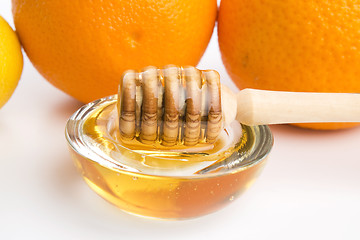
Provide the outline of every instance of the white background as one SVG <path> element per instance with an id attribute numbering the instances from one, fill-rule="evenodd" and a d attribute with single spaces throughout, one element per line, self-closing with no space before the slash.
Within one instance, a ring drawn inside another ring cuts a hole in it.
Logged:
<path id="1" fill-rule="evenodd" d="M 186 221 L 162 221 L 139 218 L 124 213 L 95 194 L 85 183 L 77 173 L 69 156 L 64 135 L 64 128 L 68 118 L 81 104 L 53 87 L 40 76 L 25 56 L 24 71 L 19 85 L 12 98 L 0 111 L 0 239 L 224 239 L 360 239 L 360 128 L 340 131 L 313 131 L 287 126 L 271 126 L 275 139 L 275 144 L 268 163 L 260 177 L 252 188 L 226 208 L 210 215 Z M 222 64 L 217 44 L 217 37 L 215 33 L 199 67 L 212 68 L 220 72 L 224 84 L 234 87 Z M 0 13 L 13 27 L 10 0 L 0 0 Z"/>

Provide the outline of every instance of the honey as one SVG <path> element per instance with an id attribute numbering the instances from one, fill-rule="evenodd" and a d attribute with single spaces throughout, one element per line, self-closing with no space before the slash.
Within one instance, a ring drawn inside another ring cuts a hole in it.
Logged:
<path id="1" fill-rule="evenodd" d="M 187 146 L 179 144 L 171 146 L 162 145 L 160 141 L 156 141 L 151 144 L 143 144 L 138 135 L 130 140 L 123 139 L 119 136 L 117 116 L 117 99 L 115 95 L 91 103 L 78 110 L 70 119 L 66 128 L 66 135 L 74 162 L 88 185 L 101 196 L 124 211 L 137 215 L 156 218 L 175 219 L 183 219 L 201 216 L 212 212 L 225 206 L 233 201 L 253 183 L 263 167 L 273 142 L 272 136 L 267 126 L 247 127 L 235 122 L 221 132 L 219 138 L 213 143 L 201 142 L 193 146 Z"/>

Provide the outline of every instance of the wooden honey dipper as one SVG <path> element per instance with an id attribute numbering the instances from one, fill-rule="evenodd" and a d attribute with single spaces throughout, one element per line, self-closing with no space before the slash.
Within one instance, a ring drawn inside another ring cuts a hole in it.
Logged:
<path id="1" fill-rule="evenodd" d="M 284 92 L 248 89 L 241 90 L 236 95 L 226 87 L 220 84 L 220 76 L 215 70 L 199 70 L 194 67 L 179 67 L 170 65 L 160 69 L 151 66 L 144 69 L 140 72 L 129 70 L 124 73 L 120 83 L 118 100 L 119 126 L 121 137 L 125 139 L 132 139 L 138 136 L 143 143 L 151 143 L 159 140 L 163 145 L 172 146 L 180 142 L 186 145 L 194 145 L 200 142 L 214 142 L 224 126 L 236 119 L 241 123 L 248 125 L 255 125 L 289 123 L 322 122 L 360 122 L 360 94 L 342 93 L 314 93 Z"/>

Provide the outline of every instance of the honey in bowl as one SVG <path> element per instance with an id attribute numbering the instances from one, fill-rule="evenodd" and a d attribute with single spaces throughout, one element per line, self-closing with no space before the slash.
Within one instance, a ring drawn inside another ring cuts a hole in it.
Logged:
<path id="1" fill-rule="evenodd" d="M 157 143 L 153 145 L 144 144 L 135 138 L 129 142 L 122 142 L 119 138 L 117 127 L 117 96 L 113 95 L 88 104 L 79 109 L 69 120 L 66 127 L 66 137 L 69 144 L 72 157 L 79 171 L 89 186 L 102 197 L 117 206 L 124 211 L 137 215 L 157 218 L 174 219 L 181 219 L 197 217 L 210 213 L 225 206 L 233 201 L 252 184 L 262 169 L 273 144 L 273 139 L 268 126 L 259 126 L 249 127 L 235 122 L 228 127 L 222 130 L 220 136 L 210 149 L 206 147 L 209 143 L 200 143 L 194 146 L 175 146 L 159 149 Z M 235 140 L 231 143 L 226 143 L 225 140 Z M 241 133 L 234 134 L 235 130 Z"/>

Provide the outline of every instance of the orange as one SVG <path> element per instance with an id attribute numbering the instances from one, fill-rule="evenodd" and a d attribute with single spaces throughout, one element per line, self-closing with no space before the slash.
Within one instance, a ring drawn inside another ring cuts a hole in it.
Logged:
<path id="1" fill-rule="evenodd" d="M 328 1 L 318 0 L 308 1 L 288 0 L 284 1 L 272 0 L 263 1 L 259 0 L 222 0 L 220 5 L 218 21 L 218 36 L 223 62 L 230 76 L 239 88 L 252 88 L 274 90 L 317 92 L 353 92 L 360 93 L 360 0 L 336 0 Z M 356 125 L 347 123 L 334 123 L 328 124 L 321 123 L 317 124 L 299 124 L 302 126 L 321 129 L 327 129 L 344 128 Z"/>
<path id="2" fill-rule="evenodd" d="M 71 1 L 55 0 L 50 1 L 26 0 L 12 0 L 14 21 L 21 42 L 26 53 L 33 64 L 37 69 L 50 83 L 72 96 L 83 102 L 88 102 L 95 99 L 116 93 L 122 72 L 128 69 L 139 69 L 148 65 L 162 66 L 167 64 L 188 65 L 196 65 L 203 54 L 211 37 L 217 14 L 217 0 L 131 0 L 99 0 L 89 1 L 75 0 Z"/>

